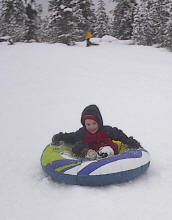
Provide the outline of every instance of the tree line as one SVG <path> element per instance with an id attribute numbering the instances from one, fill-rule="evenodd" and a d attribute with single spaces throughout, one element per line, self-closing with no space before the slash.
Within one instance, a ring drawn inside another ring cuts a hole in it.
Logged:
<path id="1" fill-rule="evenodd" d="M 35 0 L 0 0 L 0 36 L 5 36 L 9 35 L 13 40 L 15 42 L 28 42 L 32 41 L 56 43 L 57 42 L 73 45 L 77 41 L 81 41 L 85 39 L 85 35 L 87 31 L 91 31 L 94 37 L 102 37 L 105 35 L 110 35 L 122 40 L 132 40 L 135 44 L 152 46 L 156 44 L 162 47 L 172 48 L 172 2 L 169 0 L 140 0 L 138 5 L 137 0 L 114 0 L 114 7 L 111 11 L 110 15 L 106 12 L 104 0 L 99 0 L 96 9 L 92 0 L 84 0 L 80 1 L 76 0 L 49 0 L 48 15 L 43 18 L 41 17 L 42 11 L 42 6 L 37 4 Z"/>

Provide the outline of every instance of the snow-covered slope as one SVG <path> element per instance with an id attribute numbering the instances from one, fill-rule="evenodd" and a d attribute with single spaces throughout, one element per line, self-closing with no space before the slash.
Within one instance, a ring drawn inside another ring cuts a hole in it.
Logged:
<path id="1" fill-rule="evenodd" d="M 111 42 L 100 42 L 100 46 L 87 48 L 84 43 L 71 47 L 60 44 L 39 44 L 35 43 L 27 44 L 19 43 L 9 47 L 6 43 L 0 43 L 0 97 L 1 103 L 0 126 L 1 133 L 0 188 L 0 218 L 4 220 L 51 220 L 58 219 L 65 220 L 69 219 L 76 220 L 112 220 L 117 219 L 126 220 L 172 220 L 171 206 L 172 198 L 172 156 L 171 137 L 172 105 L 171 101 L 172 87 L 172 54 L 164 49 L 149 47 L 128 45 L 127 42 L 115 40 Z M 97 104 L 102 112 L 104 123 L 121 128 L 124 132 L 137 138 L 151 154 L 151 166 L 147 173 L 141 177 L 129 183 L 104 187 L 84 187 L 67 185 L 55 183 L 45 176 L 41 169 L 40 162 L 40 157 L 45 145 L 51 141 L 52 135 L 60 131 L 74 131 L 80 127 L 80 114 L 85 106 L 93 103 Z"/>

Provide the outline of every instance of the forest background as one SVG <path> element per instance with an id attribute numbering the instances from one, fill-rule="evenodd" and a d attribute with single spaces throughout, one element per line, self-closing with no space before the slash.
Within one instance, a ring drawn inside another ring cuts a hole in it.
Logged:
<path id="1" fill-rule="evenodd" d="M 135 0 L 115 0 L 105 4 L 104 0 L 97 0 L 96 4 L 91 0 L 86 0 L 78 2 L 77 0 L 50 0 L 47 2 L 48 6 L 48 10 L 46 16 L 44 15 L 43 5 L 34 0 L 0 0 L 1 5 L 0 12 L 0 37 L 9 36 L 15 42 L 28 42 L 33 41 L 55 43 L 63 43 L 69 45 L 74 45 L 76 42 L 85 40 L 85 34 L 87 31 L 91 31 L 94 37 L 98 37 L 100 38 L 106 35 L 110 35 L 121 40 L 132 40 L 134 44 L 145 45 L 150 46 L 154 45 L 161 47 L 171 48 L 172 42 L 172 2 L 169 0 L 140 0 L 139 2 Z M 107 5 L 111 5 L 111 10 L 107 12 Z"/>

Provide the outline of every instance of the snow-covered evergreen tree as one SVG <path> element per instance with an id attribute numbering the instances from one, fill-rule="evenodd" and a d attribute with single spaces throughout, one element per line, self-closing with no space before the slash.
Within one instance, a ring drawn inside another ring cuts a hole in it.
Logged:
<path id="1" fill-rule="evenodd" d="M 141 0 L 141 1 L 140 5 L 138 5 L 136 10 L 135 13 L 133 25 L 133 39 L 137 44 L 146 45 L 152 45 L 154 41 L 154 35 L 155 37 L 154 30 L 154 26 L 151 14 L 150 15 L 150 10 L 152 7 L 154 3 L 154 1 L 152 0 Z"/>
<path id="2" fill-rule="evenodd" d="M 166 32 L 169 20 L 170 20 L 170 15 L 169 11 L 171 7 L 171 4 L 169 0 L 141 0 L 141 2 L 137 9 L 134 17 L 133 30 L 133 37 L 134 41 L 138 44 L 147 45 L 159 44 L 161 47 L 166 38 Z"/>
<path id="3" fill-rule="evenodd" d="M 164 32 L 164 37 L 162 46 L 172 49 L 172 3 L 170 0 L 168 4 L 168 10 L 167 8 L 168 14 L 168 20 L 166 26 L 166 30 Z"/>
<path id="4" fill-rule="evenodd" d="M 85 32 L 90 31 L 93 33 L 95 32 L 96 23 L 97 19 L 96 20 L 95 6 L 92 0 L 81 0 L 83 1 L 78 1 L 79 6 L 82 11 L 82 14 L 85 20 L 85 24 L 84 29 Z"/>
<path id="5" fill-rule="evenodd" d="M 171 51 L 172 49 L 172 19 L 168 22 L 166 32 L 166 37 L 165 38 L 162 46 L 169 48 Z"/>
<path id="6" fill-rule="evenodd" d="M 104 37 L 102 36 L 109 34 L 110 30 L 109 32 L 109 18 L 107 14 L 105 9 L 105 5 L 104 0 L 99 0 L 98 3 L 98 7 L 96 11 L 97 21 L 95 29 L 96 35 L 96 36 L 100 37 Z"/>
<path id="7" fill-rule="evenodd" d="M 74 27 L 73 38 L 75 41 L 82 40 L 84 39 L 85 32 L 85 28 L 87 25 L 87 21 L 84 16 L 83 13 L 83 11 L 80 4 L 79 5 L 78 0 L 73 0 L 73 14 L 74 18 L 73 23 Z"/>
<path id="8" fill-rule="evenodd" d="M 49 28 L 49 41 L 54 42 L 61 42 L 66 44 L 70 44 L 74 41 L 79 39 L 81 37 L 82 27 L 82 23 L 84 23 L 84 19 L 82 15 L 82 11 L 80 10 L 79 5 L 77 0 L 50 0 L 49 3 L 49 12 L 50 12 L 48 28 Z"/>
<path id="9" fill-rule="evenodd" d="M 113 31 L 112 29 L 113 35 L 114 37 L 125 40 L 127 39 L 131 39 L 133 30 L 132 26 L 133 22 L 134 11 L 136 6 L 136 1 L 134 0 L 114 0 L 116 3 L 113 13 L 114 18 L 112 24 Z"/>
<path id="10" fill-rule="evenodd" d="M 37 39 L 38 26 L 40 21 L 40 16 L 38 16 L 38 12 L 35 7 L 35 0 L 1 0 L 1 4 L 2 4 L 0 15 L 1 19 L 0 29 L 1 35 L 7 35 L 11 36 L 14 41 L 21 41 L 33 39 Z"/>
<path id="11" fill-rule="evenodd" d="M 40 39 L 39 37 L 40 42 L 50 42 L 49 29 L 49 18 L 46 16 L 45 18 L 41 19 L 40 30 Z"/>
<path id="12" fill-rule="evenodd" d="M 25 36 L 27 32 L 27 27 L 26 25 L 27 17 L 23 1 L 19 0 L 2 0 L 1 4 L 2 4 L 1 10 L 0 15 L 1 13 L 1 20 L 0 29 L 1 35 L 9 35 L 12 37 L 14 41 L 21 41 L 25 39 Z"/>
<path id="13" fill-rule="evenodd" d="M 95 17 L 93 5 L 92 0 L 86 0 L 82 1 L 74 0 L 49 0 L 49 18 L 48 27 L 49 31 L 48 36 L 48 40 L 51 42 L 60 42 L 68 44 L 72 44 L 75 41 L 81 40 L 85 38 L 85 34 L 89 29 L 94 27 L 95 23 Z"/>
<path id="14" fill-rule="evenodd" d="M 41 9 L 40 5 L 37 5 L 35 1 L 36 0 L 24 0 L 24 4 L 26 11 L 27 19 L 26 23 L 27 27 L 27 33 L 25 37 L 27 41 L 31 40 L 35 40 L 38 41 L 40 33 L 40 29 L 41 17 L 40 18 Z"/>
<path id="15" fill-rule="evenodd" d="M 153 18 L 155 21 L 156 31 L 156 35 L 155 37 L 156 43 L 160 45 L 161 46 L 165 46 L 166 37 L 167 33 L 167 29 L 169 28 L 169 23 L 171 23 L 171 18 L 172 2 L 168 0 L 158 0 L 154 3 L 153 7 L 155 8 L 154 11 L 156 11 L 155 17 Z"/>

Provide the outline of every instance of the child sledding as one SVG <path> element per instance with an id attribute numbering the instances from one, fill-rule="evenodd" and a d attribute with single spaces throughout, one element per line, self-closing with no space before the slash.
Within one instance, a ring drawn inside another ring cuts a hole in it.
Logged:
<path id="1" fill-rule="evenodd" d="M 104 126 L 101 114 L 97 106 L 95 105 L 88 105 L 83 111 L 81 115 L 81 121 L 82 127 L 78 130 L 74 132 L 66 133 L 61 132 L 53 136 L 52 141 L 44 150 L 41 157 L 41 164 L 44 171 L 55 181 L 73 184 L 91 186 L 99 186 L 115 183 L 122 183 L 133 179 L 141 175 L 148 169 L 150 162 L 149 152 L 144 149 L 137 140 L 132 137 L 129 137 L 116 127 Z"/>
<path id="2" fill-rule="evenodd" d="M 63 142 L 74 144 L 72 150 L 75 155 L 79 157 L 90 157 L 93 159 L 97 157 L 97 155 L 104 157 L 115 155 L 119 154 L 119 149 L 115 141 L 119 141 L 126 145 L 130 148 L 140 148 L 141 146 L 139 142 L 132 137 L 128 137 L 124 132 L 116 127 L 107 126 L 103 125 L 103 120 L 100 111 L 96 105 L 88 105 L 83 111 L 81 117 L 81 121 L 82 127 L 78 130 L 74 132 L 68 133 L 63 133 L 61 132 L 53 136 L 52 141 L 53 144 L 57 144 L 60 141 L 65 141 Z"/>

